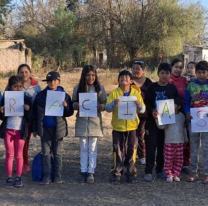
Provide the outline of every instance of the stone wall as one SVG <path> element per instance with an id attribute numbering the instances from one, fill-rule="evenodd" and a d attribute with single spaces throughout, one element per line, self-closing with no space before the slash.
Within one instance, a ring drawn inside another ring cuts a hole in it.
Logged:
<path id="1" fill-rule="evenodd" d="M 0 41 L 0 71 L 1 73 L 5 73 L 16 70 L 20 64 L 26 63 L 31 66 L 31 50 L 27 48 L 26 47 L 23 42 L 19 43 L 20 42 L 7 41 L 3 40 L 5 41 Z"/>

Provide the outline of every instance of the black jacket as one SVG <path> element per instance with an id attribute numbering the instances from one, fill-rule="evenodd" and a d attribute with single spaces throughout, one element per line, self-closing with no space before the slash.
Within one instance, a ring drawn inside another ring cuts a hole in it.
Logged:
<path id="1" fill-rule="evenodd" d="M 28 123 L 30 123 L 33 117 L 32 102 L 32 98 L 25 95 L 24 96 L 24 104 L 29 105 L 30 107 L 30 109 L 28 111 L 24 110 L 24 114 L 22 122 L 21 135 L 22 139 L 26 140 L 28 137 Z M 5 114 L 0 112 L 0 118 L 3 122 L 1 123 L 0 130 L 0 138 L 4 138 L 6 133 L 7 119 L 8 118 L 3 115 Z M 1 102 L 1 106 L 4 106 L 4 98 L 2 98 Z"/>
<path id="2" fill-rule="evenodd" d="M 34 116 L 32 123 L 32 132 L 36 132 L 42 139 L 43 137 L 43 129 L 44 129 L 43 125 L 43 121 L 45 114 L 46 99 L 47 93 L 47 89 L 45 89 L 43 90 L 37 94 L 33 104 L 33 108 Z M 74 111 L 72 105 L 71 97 L 66 93 L 65 96 L 65 100 L 67 103 L 67 107 L 64 107 L 64 112 L 63 116 L 59 117 L 55 117 L 56 119 L 56 133 L 55 135 L 56 139 L 60 139 L 68 135 L 68 129 L 67 122 L 65 117 L 68 117 L 73 115 Z"/>

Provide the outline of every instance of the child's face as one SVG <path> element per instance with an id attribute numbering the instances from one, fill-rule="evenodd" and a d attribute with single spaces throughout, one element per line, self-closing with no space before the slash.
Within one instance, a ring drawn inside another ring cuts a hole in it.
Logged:
<path id="1" fill-rule="evenodd" d="M 168 83 L 170 76 L 170 72 L 168 71 L 162 70 L 158 73 L 159 81 L 160 83 L 164 84 Z"/>
<path id="2" fill-rule="evenodd" d="M 23 91 L 23 86 L 22 82 L 18 82 L 14 84 L 11 86 L 11 91 Z"/>
<path id="3" fill-rule="evenodd" d="M 196 76 L 199 81 L 202 82 L 206 82 L 208 75 L 208 71 L 206 70 L 197 70 L 196 72 Z"/>
<path id="4" fill-rule="evenodd" d="M 95 80 L 95 73 L 92 71 L 91 71 L 87 73 L 85 77 L 87 85 L 89 86 L 94 84 Z"/>
<path id="5" fill-rule="evenodd" d="M 193 64 L 188 64 L 187 67 L 187 75 L 190 76 L 195 76 L 196 75 L 195 72 L 195 65 Z"/>
<path id="6" fill-rule="evenodd" d="M 60 82 L 57 78 L 56 80 L 48 81 L 47 80 L 47 84 L 50 89 L 55 91 L 60 84 Z"/>
<path id="7" fill-rule="evenodd" d="M 30 79 L 31 75 L 30 71 L 26 68 L 28 67 L 22 67 L 18 74 L 21 78 L 22 77 L 24 82 L 26 82 Z"/>
<path id="8" fill-rule="evenodd" d="M 172 70 L 171 72 L 173 76 L 177 77 L 181 76 L 183 70 L 183 66 L 182 62 L 177 62 L 177 63 L 173 65 Z"/>
<path id="9" fill-rule="evenodd" d="M 133 83 L 133 79 L 132 81 L 129 75 L 123 75 L 119 77 L 119 81 L 118 81 L 120 86 L 123 85 L 129 85 L 129 86 Z"/>
<path id="10" fill-rule="evenodd" d="M 134 64 L 132 68 L 132 74 L 134 78 L 138 79 L 142 77 L 144 73 L 144 69 L 139 65 L 138 64 Z"/>

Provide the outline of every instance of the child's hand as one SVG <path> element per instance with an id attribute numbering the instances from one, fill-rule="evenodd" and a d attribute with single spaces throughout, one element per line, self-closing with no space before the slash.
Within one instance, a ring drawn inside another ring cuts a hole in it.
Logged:
<path id="1" fill-rule="evenodd" d="M 79 109 L 79 104 L 80 103 L 76 102 L 73 104 L 74 109 L 77 110 Z"/>
<path id="2" fill-rule="evenodd" d="M 115 105 L 117 106 L 119 104 L 120 100 L 119 99 L 115 99 L 114 102 Z"/>
<path id="3" fill-rule="evenodd" d="M 97 106 L 99 112 L 102 111 L 102 106 L 103 105 L 99 104 Z"/>
<path id="4" fill-rule="evenodd" d="M 141 103 L 137 100 L 136 102 L 135 100 L 135 103 L 137 107 L 141 107 Z"/>
<path id="5" fill-rule="evenodd" d="M 152 115 L 154 119 L 157 119 L 159 114 L 157 111 L 158 110 L 153 110 Z"/>
<path id="6" fill-rule="evenodd" d="M 67 102 L 64 100 L 62 104 L 64 107 L 67 107 Z"/>
<path id="7" fill-rule="evenodd" d="M 24 107 L 24 108 L 27 112 L 30 108 L 30 106 L 25 104 Z"/>
<path id="8" fill-rule="evenodd" d="M 189 112 L 186 116 L 187 120 L 189 120 L 193 119 L 193 115 L 192 117 Z"/>
<path id="9" fill-rule="evenodd" d="M 3 107 L 0 107 L 0 112 L 3 113 L 4 113 L 5 106 L 1 106 Z"/>

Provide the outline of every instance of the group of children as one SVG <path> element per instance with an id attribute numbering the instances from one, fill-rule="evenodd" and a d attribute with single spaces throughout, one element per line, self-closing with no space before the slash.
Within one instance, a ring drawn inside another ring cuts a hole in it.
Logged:
<path id="1" fill-rule="evenodd" d="M 200 101 L 205 103 L 201 106 L 206 106 L 206 94 L 208 87 L 208 62 L 202 61 L 196 64 L 192 61 L 188 66 L 186 78 L 182 76 L 183 62 L 175 58 L 171 65 L 167 63 L 161 63 L 158 68 L 158 74 L 159 80 L 154 83 L 144 75 L 145 71 L 145 64 L 141 61 L 136 61 L 133 63 L 132 72 L 125 70 L 121 71 L 118 76 L 118 87 L 107 96 L 104 87 L 99 83 L 95 67 L 88 65 L 84 66 L 82 72 L 79 83 L 74 88 L 72 98 L 68 95 L 60 85 L 61 82 L 59 73 L 54 71 L 48 73 L 45 80 L 47 84 L 46 88 L 41 91 L 40 87 L 37 83 L 31 76 L 31 68 L 27 65 L 21 65 L 18 69 L 18 75 L 10 77 L 8 83 L 6 90 L 11 91 L 25 91 L 24 106 L 24 117 L 4 117 L 4 96 L 1 102 L 0 113 L 0 117 L 3 121 L 0 127 L 0 137 L 4 139 L 6 151 L 6 173 L 8 177 L 6 181 L 7 186 L 22 187 L 22 182 L 21 177 L 22 173 L 26 173 L 31 169 L 27 166 L 28 158 L 24 164 L 23 149 L 29 139 L 32 131 L 34 137 L 40 136 L 43 162 L 43 179 L 41 184 L 46 185 L 51 182 L 50 172 L 52 167 L 54 175 L 54 183 L 62 183 L 61 173 L 62 167 L 62 152 L 63 138 L 68 135 L 68 128 L 66 118 L 72 115 L 77 109 L 75 128 L 75 136 L 80 138 L 80 182 L 94 183 L 95 179 L 95 171 L 97 159 L 97 148 L 98 138 L 103 136 L 102 127 L 102 111 L 112 112 L 112 127 L 113 157 L 114 163 L 111 171 L 110 182 L 114 184 L 119 184 L 124 170 L 124 165 L 127 169 L 125 174 L 128 183 L 136 183 L 137 170 L 135 164 L 137 155 L 142 160 L 142 164 L 146 164 L 144 180 L 149 182 L 152 181 L 152 175 L 156 160 L 155 168 L 157 177 L 165 177 L 167 182 L 180 181 L 180 172 L 183 166 L 186 170 L 189 165 L 190 146 L 184 142 L 190 142 L 186 137 L 186 132 L 190 138 L 191 148 L 191 172 L 190 176 L 187 180 L 193 182 L 198 178 L 197 172 L 198 166 L 198 154 L 200 139 L 202 139 L 202 144 L 204 163 L 204 183 L 208 183 L 208 142 L 207 133 L 192 133 L 190 129 L 190 119 L 193 118 L 190 114 L 190 108 L 195 107 L 201 107 Z M 47 90 L 65 92 L 65 98 L 62 104 L 64 109 L 63 116 L 59 117 L 49 116 L 45 116 L 45 110 L 47 94 Z M 158 114 L 156 100 L 174 99 L 175 105 L 176 123 L 163 126 L 158 125 Z M 98 113 L 97 117 L 80 117 L 79 112 L 80 108 L 79 99 L 79 93 L 97 93 L 97 109 Z M 118 109 L 122 96 L 131 96 L 135 98 L 136 115 L 136 119 L 120 119 L 118 115 Z M 15 156 L 16 162 L 16 178 L 12 177 L 13 160 Z M 51 165 L 51 157 L 53 157 L 53 165 Z M 196 68 L 196 78 L 193 76 Z M 28 145 L 25 153 L 28 153 Z"/>

